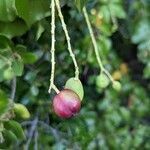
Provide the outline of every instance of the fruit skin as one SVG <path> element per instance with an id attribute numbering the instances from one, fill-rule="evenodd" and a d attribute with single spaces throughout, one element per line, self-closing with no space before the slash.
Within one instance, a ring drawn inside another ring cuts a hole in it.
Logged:
<path id="1" fill-rule="evenodd" d="M 81 81 L 79 79 L 71 78 L 69 79 L 68 79 L 65 85 L 65 89 L 69 89 L 73 91 L 77 94 L 78 94 L 79 97 L 81 101 L 83 100 L 84 92 L 84 91 Z"/>
<path id="2" fill-rule="evenodd" d="M 101 88 L 105 88 L 109 85 L 110 81 L 106 74 L 102 73 L 96 77 L 96 83 L 97 87 Z"/>
<path id="3" fill-rule="evenodd" d="M 15 103 L 14 106 L 14 112 L 17 117 L 24 119 L 29 119 L 30 118 L 30 114 L 28 110 L 23 104 Z"/>
<path id="4" fill-rule="evenodd" d="M 113 89 L 117 90 L 115 91 L 120 91 L 121 89 L 121 83 L 118 81 L 114 81 L 112 85 Z"/>
<path id="5" fill-rule="evenodd" d="M 54 97 L 53 102 L 53 107 L 54 111 L 59 117 L 64 118 L 70 118 L 77 114 L 80 110 L 81 106 L 81 101 L 78 95 L 73 91 L 69 89 L 65 89 L 61 91 Z"/>

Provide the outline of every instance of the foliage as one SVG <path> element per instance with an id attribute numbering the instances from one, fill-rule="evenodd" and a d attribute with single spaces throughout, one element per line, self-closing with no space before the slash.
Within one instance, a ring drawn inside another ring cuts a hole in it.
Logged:
<path id="1" fill-rule="evenodd" d="M 82 108 L 79 114 L 73 118 L 68 120 L 60 119 L 55 116 L 51 106 L 54 93 L 48 94 L 49 81 L 50 75 L 50 45 L 51 38 L 50 27 L 50 0 L 1 0 L 0 5 L 0 144 L 0 148 L 17 149 L 52 149 L 56 150 L 71 149 L 100 149 L 104 150 L 111 149 L 119 150 L 134 149 L 150 149 L 150 121 L 149 117 L 150 113 L 150 96 L 149 92 L 150 88 L 150 24 L 150 5 L 149 0 L 136 0 L 132 1 L 112 0 L 111 1 L 105 0 L 61 0 L 62 11 L 71 37 L 71 42 L 80 70 L 80 76 L 84 89 L 84 97 L 82 103 Z M 59 89 L 63 89 L 66 81 L 74 75 L 72 62 L 67 51 L 66 42 L 58 16 L 56 19 L 56 66 L 55 81 Z M 99 74 L 99 69 L 85 20 L 82 13 L 82 9 L 86 4 L 94 32 L 96 37 L 100 55 L 105 66 L 115 80 L 120 80 L 122 86 L 120 92 L 114 90 L 113 85 L 109 85 L 103 90 L 98 82 Z M 14 110 L 17 103 L 21 108 L 22 113 L 22 106 L 29 117 L 22 117 L 17 115 Z M 15 83 L 16 85 L 16 93 L 15 90 Z"/>

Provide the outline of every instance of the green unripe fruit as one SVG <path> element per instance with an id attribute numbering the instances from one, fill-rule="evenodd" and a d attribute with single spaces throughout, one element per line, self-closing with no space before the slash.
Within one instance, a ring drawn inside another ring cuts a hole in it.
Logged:
<path id="1" fill-rule="evenodd" d="M 106 74 L 102 73 L 96 77 L 96 83 L 97 87 L 101 88 L 105 88 L 109 85 L 110 81 Z"/>
<path id="2" fill-rule="evenodd" d="M 118 81 L 114 81 L 112 85 L 113 89 L 117 90 L 115 91 L 120 91 L 121 89 L 121 83 Z"/>
<path id="3" fill-rule="evenodd" d="M 30 118 L 30 114 L 28 110 L 24 105 L 17 103 L 15 103 L 14 106 L 14 112 L 17 117 L 24 119 L 26 119 Z"/>
<path id="4" fill-rule="evenodd" d="M 69 89 L 75 92 L 79 97 L 82 102 L 82 100 L 84 95 L 84 91 L 81 81 L 79 79 L 71 78 L 68 80 L 67 81 L 65 85 L 65 89 Z"/>

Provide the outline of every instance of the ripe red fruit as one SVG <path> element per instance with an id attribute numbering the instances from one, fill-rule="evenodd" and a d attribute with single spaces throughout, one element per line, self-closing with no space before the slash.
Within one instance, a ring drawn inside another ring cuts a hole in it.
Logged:
<path id="1" fill-rule="evenodd" d="M 53 107 L 54 111 L 59 117 L 64 118 L 69 118 L 77 114 L 80 110 L 81 105 L 81 101 L 79 97 L 76 93 L 71 90 L 67 89 L 65 89 L 61 91 L 54 97 L 53 102 Z"/>

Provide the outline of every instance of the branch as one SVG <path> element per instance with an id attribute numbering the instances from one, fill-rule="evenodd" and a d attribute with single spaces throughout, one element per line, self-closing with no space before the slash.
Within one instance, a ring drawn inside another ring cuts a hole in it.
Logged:
<path id="1" fill-rule="evenodd" d="M 53 89 L 57 92 L 55 93 L 59 93 L 59 91 L 55 85 L 54 84 L 54 80 L 55 66 L 55 4 L 54 0 L 51 0 L 51 7 L 50 5 L 51 9 L 51 16 L 52 14 L 51 19 L 51 71 L 50 84 L 48 92 L 50 93 L 51 91 L 51 89 Z"/>
<path id="2" fill-rule="evenodd" d="M 33 136 L 34 132 L 36 129 L 38 121 L 38 117 L 37 117 L 33 120 L 32 125 L 29 132 L 29 136 L 27 137 L 29 137 L 27 142 L 25 146 L 25 150 L 28 150 Z"/>
<path id="3" fill-rule="evenodd" d="M 10 100 L 13 101 L 14 101 L 15 97 L 16 89 L 16 85 L 17 81 L 15 76 L 12 81 L 11 90 Z"/>
<path id="4" fill-rule="evenodd" d="M 71 45 L 70 40 L 69 34 L 65 23 L 64 18 L 62 14 L 62 13 L 59 0 L 55 0 L 56 5 L 58 12 L 59 17 L 61 21 L 62 27 L 64 31 L 66 37 L 68 48 L 68 50 L 73 61 L 75 68 L 75 78 L 78 79 L 79 77 L 79 70 L 75 57 L 74 53 L 73 53 Z"/>

